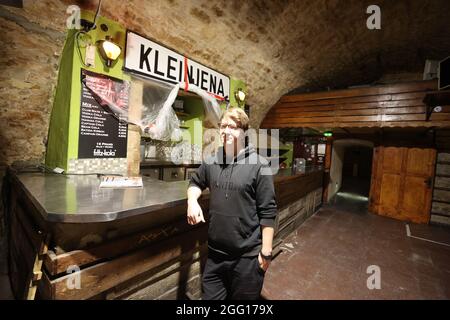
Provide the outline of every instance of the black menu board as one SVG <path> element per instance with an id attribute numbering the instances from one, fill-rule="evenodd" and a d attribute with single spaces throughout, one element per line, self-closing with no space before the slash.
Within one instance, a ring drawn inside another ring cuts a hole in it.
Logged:
<path id="1" fill-rule="evenodd" d="M 128 126 L 126 121 L 126 115 L 128 111 L 129 83 L 130 82 L 82 70 L 82 86 L 80 112 L 80 124 L 79 137 L 78 158 L 125 158 L 127 153 L 127 132 Z"/>

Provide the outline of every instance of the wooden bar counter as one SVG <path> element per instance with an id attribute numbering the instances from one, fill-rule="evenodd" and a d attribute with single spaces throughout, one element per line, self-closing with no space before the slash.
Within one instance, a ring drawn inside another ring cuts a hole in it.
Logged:
<path id="1" fill-rule="evenodd" d="M 9 257 L 10 275 L 15 298 L 22 299 L 197 299 L 201 296 L 201 275 L 207 252 L 207 224 L 191 226 L 186 223 L 186 192 L 188 181 L 167 182 L 143 177 L 144 187 L 135 189 L 99 189 L 100 179 L 95 175 L 82 176 L 35 173 L 19 173 L 9 168 L 5 183 L 9 204 L 6 211 L 9 228 Z M 323 171 L 311 170 L 304 173 L 293 173 L 289 170 L 280 170 L 274 179 L 279 212 L 277 218 L 274 246 L 278 247 L 282 240 L 318 208 L 321 202 Z M 200 203 L 208 221 L 208 192 L 204 191 Z"/>

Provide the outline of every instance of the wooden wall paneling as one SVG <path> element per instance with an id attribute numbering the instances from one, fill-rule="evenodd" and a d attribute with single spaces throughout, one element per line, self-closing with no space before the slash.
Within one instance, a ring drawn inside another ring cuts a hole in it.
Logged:
<path id="1" fill-rule="evenodd" d="M 372 123 L 372 126 L 380 126 L 382 121 L 382 125 L 387 125 L 391 122 L 403 123 L 404 122 L 412 122 L 410 126 L 421 126 L 421 124 L 433 123 L 435 122 L 439 124 L 441 123 L 450 122 L 450 113 L 433 113 L 430 118 L 430 121 L 426 121 L 426 116 L 425 112 L 421 113 L 415 113 L 404 108 L 401 109 L 404 114 L 392 114 L 392 110 L 390 114 L 380 114 L 378 110 L 366 111 L 367 115 L 358 115 L 364 112 L 352 112 L 345 116 L 338 114 L 341 112 L 328 112 L 320 116 L 312 116 L 306 113 L 287 114 L 274 117 L 269 121 L 264 124 L 272 126 L 278 125 L 303 126 L 306 124 L 310 124 L 314 126 L 323 126 L 328 123 L 329 123 L 336 127 L 343 126 L 351 126 L 353 122 L 363 123 L 366 122 Z"/>
<path id="2" fill-rule="evenodd" d="M 308 106 L 304 105 L 299 106 L 287 105 L 277 105 L 269 111 L 271 116 L 276 116 L 286 114 L 300 113 L 305 114 L 309 112 L 314 112 L 320 116 L 328 113 L 331 111 L 338 112 L 336 111 L 359 112 L 365 112 L 362 110 L 379 110 L 392 109 L 391 112 L 395 112 L 395 110 L 399 110 L 406 107 L 412 107 L 425 108 L 426 106 L 421 100 L 421 99 L 410 99 L 394 101 L 365 102 L 351 103 L 347 103 L 343 101 L 337 101 L 333 103 L 329 102 L 325 105 L 312 105 Z M 444 106 L 442 112 L 448 112 L 448 106 Z"/>
<path id="3" fill-rule="evenodd" d="M 271 111 L 284 110 L 288 111 L 300 108 L 299 111 L 318 110 L 324 111 L 332 109 L 332 110 L 341 109 L 363 109 L 387 107 L 398 107 L 415 105 L 420 106 L 426 105 L 422 101 L 426 93 L 427 92 L 417 92 L 412 93 L 393 95 L 367 96 L 363 97 L 357 96 L 344 99 L 331 99 L 316 101 L 307 101 L 299 103 L 277 103 Z"/>
<path id="4" fill-rule="evenodd" d="M 349 89 L 336 92 L 323 92 L 282 97 L 277 103 L 267 114 L 261 125 L 262 128 L 309 127 L 350 127 L 355 124 L 366 126 L 450 126 L 450 106 L 443 106 L 443 111 L 431 114 L 430 121 L 426 121 L 426 107 L 423 100 L 427 92 L 434 90 L 435 82 L 423 81 L 422 84 L 401 84 L 378 87 L 366 88 L 362 90 Z"/>
<path id="5" fill-rule="evenodd" d="M 432 206 L 432 212 L 438 214 L 450 217 L 450 204 L 445 202 L 435 201 Z"/>
<path id="6" fill-rule="evenodd" d="M 312 101 L 295 102 L 291 103 L 278 104 L 278 106 L 289 107 L 294 108 L 300 106 L 318 106 L 335 105 L 350 104 L 373 103 L 377 103 L 385 101 L 400 100 L 419 98 L 422 95 L 418 94 L 408 94 L 405 96 L 398 96 L 394 97 L 389 94 L 384 95 L 380 95 L 360 96 L 355 96 L 343 98 L 339 98 L 323 99 Z"/>
<path id="7" fill-rule="evenodd" d="M 302 207 L 302 208 L 299 212 L 297 216 L 297 218 L 295 222 L 295 231 L 307 218 L 306 211 L 304 207 Z"/>
<path id="8" fill-rule="evenodd" d="M 172 222 L 123 237 L 113 241 L 104 243 L 99 245 L 82 250 L 75 250 L 57 255 L 53 251 L 49 251 L 44 260 L 46 269 L 50 275 L 54 276 L 66 272 L 68 267 L 75 264 L 81 268 L 89 264 L 96 263 L 110 259 L 120 255 L 124 252 L 129 252 L 149 245 L 173 236 L 186 232 L 194 228 L 186 223 L 184 215 L 182 218 Z"/>
<path id="9" fill-rule="evenodd" d="M 67 287 L 66 282 L 72 275 L 67 275 L 51 281 L 52 290 L 55 292 L 55 299 L 86 299 L 112 288 L 115 286 L 171 260 L 175 259 L 182 254 L 192 250 L 203 245 L 207 240 L 203 228 L 199 227 L 190 232 L 175 236 L 149 247 L 145 247 L 129 254 L 110 261 L 103 262 L 81 270 L 79 273 L 82 290 L 71 289 Z"/>
<path id="10" fill-rule="evenodd" d="M 201 289 L 201 281 L 193 280 L 200 278 L 202 266 L 206 260 L 207 247 L 206 244 L 201 247 L 181 255 L 174 261 L 170 261 L 137 276 L 112 288 L 106 292 L 106 299 L 130 299 L 134 300 L 151 299 L 157 299 L 170 292 L 176 291 L 170 297 L 166 296 L 169 299 L 186 299 L 186 294 L 192 293 L 198 299 L 198 289 Z"/>
<path id="11" fill-rule="evenodd" d="M 291 233 L 295 230 L 296 223 L 297 217 L 295 214 L 294 216 L 292 216 L 288 219 L 280 226 L 278 231 L 277 234 L 277 239 L 283 239 L 285 238 Z"/>
<path id="12" fill-rule="evenodd" d="M 439 201 L 442 202 L 450 202 L 450 190 L 435 189 L 433 195 L 433 200 Z M 449 213 L 450 215 L 450 212 Z"/>
<path id="13" fill-rule="evenodd" d="M 359 95 L 363 96 L 366 95 L 377 95 L 386 94 L 405 93 L 417 91 L 429 91 L 434 90 L 437 86 L 437 80 L 431 80 L 429 81 L 421 81 L 405 83 L 402 83 L 391 85 L 376 86 L 364 88 L 358 88 L 337 90 L 322 92 L 310 93 L 288 96 L 283 96 L 280 101 L 286 102 L 322 99 L 341 98 Z"/>
<path id="14" fill-rule="evenodd" d="M 450 164 L 450 153 L 442 152 L 441 151 L 438 155 L 438 157 L 437 161 L 442 164 Z M 450 135 L 448 138 L 450 139 Z"/>
<path id="15" fill-rule="evenodd" d="M 275 181 L 275 187 L 277 198 L 277 204 L 279 209 L 283 208 L 290 203 L 294 202 L 307 194 L 317 188 L 322 186 L 323 172 L 319 171 L 317 172 L 313 172 L 301 177 L 301 178 L 293 176 L 293 177 L 289 179 L 285 179 L 279 182 Z"/>
<path id="16" fill-rule="evenodd" d="M 437 176 L 435 179 L 435 187 L 445 189 L 450 189 L 450 178 L 448 177 L 441 177 Z"/>
<path id="17" fill-rule="evenodd" d="M 450 177 L 450 164 L 438 163 L 436 167 L 436 171 L 437 175 L 442 176 L 448 176 Z"/>
<path id="18" fill-rule="evenodd" d="M 317 211 L 319 207 L 322 203 L 322 188 L 321 188 L 314 190 L 314 210 Z"/>
<path id="19" fill-rule="evenodd" d="M 434 179 L 433 197 L 431 211 L 431 222 L 438 224 L 450 226 L 450 152 L 441 149 L 437 156 L 436 170 L 435 181 Z"/>

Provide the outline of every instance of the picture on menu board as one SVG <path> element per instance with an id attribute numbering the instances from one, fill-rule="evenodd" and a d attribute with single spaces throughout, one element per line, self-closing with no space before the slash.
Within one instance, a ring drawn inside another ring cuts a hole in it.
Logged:
<path id="1" fill-rule="evenodd" d="M 127 151 L 127 134 L 128 126 L 126 121 L 127 117 L 130 82 L 87 71 L 82 69 L 81 80 L 82 78 L 82 86 L 80 112 L 80 121 L 78 158 L 125 158 Z"/>

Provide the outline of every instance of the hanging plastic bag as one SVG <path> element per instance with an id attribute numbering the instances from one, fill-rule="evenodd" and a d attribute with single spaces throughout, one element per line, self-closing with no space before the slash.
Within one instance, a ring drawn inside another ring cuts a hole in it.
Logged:
<path id="1" fill-rule="evenodd" d="M 204 120 L 207 127 L 211 127 L 218 128 L 219 121 L 222 115 L 222 110 L 219 105 L 216 99 L 205 91 L 196 86 L 192 84 L 189 84 L 189 90 L 197 94 L 202 98 L 204 106 L 204 112 L 205 116 Z"/>
<path id="2" fill-rule="evenodd" d="M 172 106 L 177 97 L 180 87 L 184 87 L 185 83 L 181 83 L 174 85 L 165 83 L 155 80 L 148 80 L 133 76 L 133 81 L 142 81 L 144 87 L 142 100 L 141 119 L 128 119 L 128 105 L 123 105 L 120 92 L 129 92 L 129 82 L 124 82 L 120 84 L 125 88 L 111 88 L 117 84 L 111 81 L 105 84 L 101 87 L 95 82 L 95 78 L 86 76 L 83 81 L 92 92 L 97 101 L 101 101 L 101 105 L 112 113 L 122 121 L 139 126 L 143 134 L 154 140 L 167 141 L 180 141 L 182 138 L 182 133 L 180 127 L 180 122 Z M 205 91 L 192 84 L 189 84 L 189 91 L 196 93 L 201 97 L 203 102 L 206 126 L 211 127 L 218 128 L 218 123 L 222 114 L 222 111 L 216 99 Z M 119 92 L 119 94 L 111 95 L 110 92 Z"/>
<path id="3" fill-rule="evenodd" d="M 179 85 L 174 85 L 152 84 L 151 88 L 145 88 L 143 95 L 142 118 L 140 125 L 144 133 L 150 137 L 151 139 L 165 141 L 179 141 L 182 137 L 179 120 L 172 106 L 178 94 L 179 89 Z"/>

